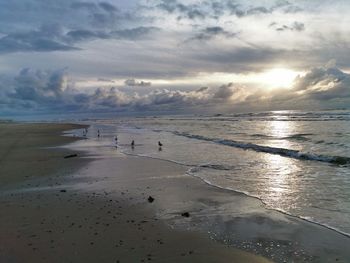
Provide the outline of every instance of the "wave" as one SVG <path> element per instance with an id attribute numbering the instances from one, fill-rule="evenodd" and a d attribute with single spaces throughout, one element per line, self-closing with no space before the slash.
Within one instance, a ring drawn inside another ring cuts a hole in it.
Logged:
<path id="1" fill-rule="evenodd" d="M 336 228 L 323 223 L 318 222 L 311 218 L 294 215 L 280 209 L 271 207 L 267 205 L 261 197 L 253 195 L 251 193 L 227 187 L 223 187 L 215 184 L 201 177 L 199 172 L 201 168 L 206 168 L 218 170 L 231 170 L 232 167 L 219 164 L 214 164 L 210 163 L 204 164 L 188 164 L 169 159 L 162 158 L 153 156 L 150 156 L 146 154 L 134 153 L 130 153 L 126 147 L 124 147 L 129 145 L 117 145 L 120 146 L 120 152 L 126 155 L 137 156 L 147 158 L 156 159 L 178 164 L 183 166 L 188 167 L 187 174 L 196 177 L 206 183 L 214 187 L 224 190 L 232 191 L 238 193 L 246 195 L 248 197 L 252 197 L 257 199 L 261 201 L 267 209 L 274 210 L 299 219 L 304 220 L 308 222 L 316 224 L 334 231 L 339 233 L 350 238 L 350 234 L 342 231 Z M 222 143 L 222 140 L 218 140 L 207 138 L 201 136 L 193 135 L 186 134 L 186 137 L 210 141 L 217 143 Z M 115 147 L 115 143 L 111 142 L 110 141 L 110 145 L 101 145 L 101 147 Z M 180 133 L 177 135 L 185 135 Z M 96 142 L 101 143 L 100 140 Z"/>
<path id="2" fill-rule="evenodd" d="M 307 133 L 301 133 L 299 134 L 294 134 L 289 136 L 283 137 L 277 137 L 264 134 L 254 134 L 250 135 L 250 136 L 254 138 L 262 138 L 272 140 L 282 140 L 280 139 L 292 140 L 309 141 L 310 139 L 305 136 L 311 136 L 315 134 Z M 249 134 L 241 133 L 248 136 Z"/>
<path id="3" fill-rule="evenodd" d="M 311 121 L 350 121 L 350 110 L 343 110 L 331 111 L 325 110 L 323 111 L 308 112 L 296 111 L 280 111 L 258 112 L 227 114 L 201 115 L 197 115 L 189 117 L 187 116 L 181 116 L 169 118 L 167 119 L 171 121 L 186 120 L 209 121 L 229 121 L 229 122 L 245 120 L 246 121 Z"/>
<path id="4" fill-rule="evenodd" d="M 293 159 L 316 161 L 323 162 L 340 165 L 346 165 L 350 164 L 350 158 L 341 156 L 332 156 L 322 155 L 311 153 L 307 153 L 296 150 L 267 146 L 259 145 L 251 143 L 241 142 L 232 140 L 222 139 L 209 138 L 204 136 L 198 135 L 194 135 L 182 132 L 173 132 L 174 135 L 183 136 L 189 138 L 194 139 L 211 142 L 227 146 L 248 150 L 252 150 L 258 152 L 262 152 L 266 153 L 279 155 L 284 157 L 295 158 Z"/>
<path id="5" fill-rule="evenodd" d="M 202 164 L 196 165 L 192 164 L 188 164 L 169 159 L 151 156 L 146 154 L 132 153 L 127 152 L 125 149 L 122 153 L 128 156 L 134 156 L 152 159 L 164 161 L 184 166 L 190 168 L 186 172 L 187 175 L 192 176 L 213 187 L 217 188 L 221 190 L 229 191 L 244 195 L 250 198 L 254 198 L 260 201 L 266 209 L 284 214 L 284 215 L 299 219 L 300 220 L 326 228 L 344 236 L 350 238 L 350 234 L 337 228 L 325 223 L 321 222 L 309 217 L 296 215 L 290 213 L 282 209 L 269 206 L 262 198 L 249 192 L 228 187 L 224 187 L 216 184 L 206 179 L 202 178 L 199 174 L 201 168 L 208 168 L 218 170 L 230 170 L 232 167 L 222 165 L 218 164 Z"/>

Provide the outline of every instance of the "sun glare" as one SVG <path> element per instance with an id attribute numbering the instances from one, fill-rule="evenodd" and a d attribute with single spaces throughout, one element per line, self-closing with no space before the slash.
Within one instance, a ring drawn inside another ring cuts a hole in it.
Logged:
<path id="1" fill-rule="evenodd" d="M 299 73 L 295 71 L 289 69 L 281 68 L 277 68 L 261 73 L 261 74 L 259 78 L 261 82 L 269 87 L 273 88 L 277 88 L 281 87 L 286 88 L 291 87 L 295 78 L 296 78 Z"/>

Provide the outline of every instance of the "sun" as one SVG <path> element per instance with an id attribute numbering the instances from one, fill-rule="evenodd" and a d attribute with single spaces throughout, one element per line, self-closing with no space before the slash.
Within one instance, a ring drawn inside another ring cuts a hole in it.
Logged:
<path id="1" fill-rule="evenodd" d="M 282 68 L 275 68 L 264 72 L 260 74 L 259 79 L 260 82 L 265 85 L 272 88 L 288 88 L 292 86 L 293 82 L 295 79 L 299 74 L 299 72 L 294 71 L 290 69 Z"/>

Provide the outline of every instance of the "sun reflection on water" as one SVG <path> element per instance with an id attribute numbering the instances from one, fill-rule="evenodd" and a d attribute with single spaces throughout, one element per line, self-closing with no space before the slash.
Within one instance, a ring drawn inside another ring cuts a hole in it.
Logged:
<path id="1" fill-rule="evenodd" d="M 268 201 L 272 204 L 280 204 L 280 206 L 284 208 L 289 207 L 289 208 L 293 207 L 294 200 L 291 197 L 302 188 L 300 177 L 297 175 L 300 174 L 300 168 L 298 164 L 298 161 L 293 159 L 274 154 L 263 154 L 263 161 L 266 167 L 266 180 L 263 182 Z M 271 136 L 281 138 L 274 142 L 274 147 L 289 149 L 293 148 L 289 140 L 284 139 L 280 139 L 290 136 L 294 132 L 295 128 L 292 122 L 284 121 L 271 121 L 268 126 Z"/>

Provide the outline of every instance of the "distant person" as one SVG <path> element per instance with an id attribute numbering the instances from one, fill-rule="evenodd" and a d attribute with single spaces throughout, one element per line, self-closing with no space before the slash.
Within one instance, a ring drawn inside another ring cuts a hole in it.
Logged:
<path id="1" fill-rule="evenodd" d="M 99 129 L 97 133 L 99 139 L 100 136 L 100 131 Z"/>
<path id="2" fill-rule="evenodd" d="M 115 143 L 118 143 L 118 138 L 119 137 L 115 136 Z"/>
<path id="3" fill-rule="evenodd" d="M 132 148 L 134 148 L 135 144 L 134 140 L 132 140 L 131 145 Z"/>

